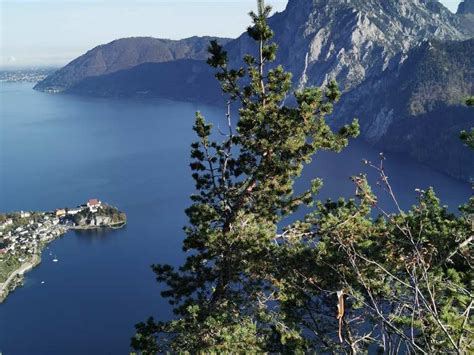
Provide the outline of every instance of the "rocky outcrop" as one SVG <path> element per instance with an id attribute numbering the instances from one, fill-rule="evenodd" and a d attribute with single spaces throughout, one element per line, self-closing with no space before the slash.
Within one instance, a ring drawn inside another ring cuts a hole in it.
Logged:
<path id="1" fill-rule="evenodd" d="M 121 212 L 117 209 L 111 206 L 107 205 L 103 205 L 95 212 L 90 212 L 87 208 L 71 217 L 69 218 L 74 225 L 73 229 L 89 229 L 106 228 L 123 227 L 127 221 L 125 213 Z"/>
<path id="2" fill-rule="evenodd" d="M 96 215 L 98 216 L 94 216 L 87 224 L 83 224 L 83 226 L 87 225 L 89 227 L 104 227 L 112 225 L 116 223 L 116 222 L 113 221 L 111 217 Z"/>
<path id="3" fill-rule="evenodd" d="M 109 227 L 125 223 L 125 221 L 121 222 L 114 220 L 112 217 L 108 216 L 94 215 L 93 217 L 80 219 L 77 223 L 75 229 L 92 229 Z"/>

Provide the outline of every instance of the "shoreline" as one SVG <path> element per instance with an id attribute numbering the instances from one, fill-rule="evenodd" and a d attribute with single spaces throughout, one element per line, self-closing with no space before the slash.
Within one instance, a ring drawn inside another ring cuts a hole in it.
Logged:
<path id="1" fill-rule="evenodd" d="M 23 284 L 24 277 L 25 274 L 33 269 L 41 263 L 41 255 L 34 255 L 31 260 L 22 265 L 10 275 L 8 279 L 4 283 L 0 284 L 0 304 L 2 304 L 7 298 L 9 294 L 15 290 L 15 289 Z M 12 285 L 14 281 L 17 284 Z"/>
<path id="2" fill-rule="evenodd" d="M 59 239 L 69 232 L 74 231 L 94 230 L 103 229 L 120 229 L 126 226 L 127 222 L 120 222 L 122 223 L 117 223 L 107 226 L 86 226 L 64 227 L 57 231 L 55 236 L 51 238 L 44 244 L 43 248 L 33 255 L 31 259 L 20 265 L 20 267 L 13 271 L 4 283 L 0 283 L 0 304 L 2 304 L 7 298 L 9 294 L 13 292 L 17 288 L 23 286 L 23 282 L 25 277 L 25 274 L 32 270 L 36 267 L 40 265 L 42 260 L 41 255 L 44 247 L 56 240 Z M 12 283 L 16 282 L 16 284 Z"/>
<path id="3" fill-rule="evenodd" d="M 126 226 L 127 222 L 119 222 L 117 223 L 116 223 L 104 226 L 96 226 L 92 225 L 88 226 L 76 226 L 68 227 L 68 231 L 76 231 L 89 230 L 108 229 L 120 229 Z"/>
<path id="4" fill-rule="evenodd" d="M 7 276 L 4 282 L 0 284 L 0 305 L 6 300 L 9 294 L 19 287 L 23 286 L 25 274 L 41 264 L 41 256 L 45 247 L 57 239 L 61 238 L 69 232 L 72 231 L 101 230 L 105 230 L 109 229 L 113 230 L 125 227 L 127 223 L 126 216 L 119 222 L 113 222 L 110 220 L 102 220 L 99 224 L 96 220 L 103 217 L 98 212 L 94 223 L 89 222 L 84 224 L 73 225 L 66 223 L 52 223 L 47 229 L 42 231 L 46 234 L 39 243 L 35 243 L 26 259 L 18 258 L 21 264 L 13 270 L 7 272 Z M 15 251 L 11 255 L 3 254 L 9 257 L 17 258 Z M 44 216 L 49 212 L 46 212 L 41 214 Z M 0 258 L 0 267 L 2 260 Z M 31 233 L 35 232 L 34 229 Z"/>
<path id="5" fill-rule="evenodd" d="M 45 247 L 54 241 L 62 237 L 70 231 L 70 228 L 63 226 L 56 226 L 51 232 L 51 237 L 45 240 L 40 250 L 36 250 L 30 259 L 21 264 L 17 269 L 12 272 L 5 282 L 0 284 L 0 304 L 2 304 L 7 298 L 9 294 L 13 292 L 17 288 L 23 286 L 23 283 L 26 273 L 32 270 L 39 265 L 40 265 L 42 260 L 41 255 Z"/>

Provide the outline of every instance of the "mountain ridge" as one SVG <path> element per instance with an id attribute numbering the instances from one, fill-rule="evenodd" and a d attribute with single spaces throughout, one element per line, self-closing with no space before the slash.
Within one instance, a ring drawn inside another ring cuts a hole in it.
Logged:
<path id="1" fill-rule="evenodd" d="M 218 39 L 221 43 L 226 43 L 231 39 L 212 37 L 194 37 L 178 40 L 161 39 L 150 37 L 132 37 L 115 40 L 107 44 L 97 46 L 71 62 L 35 86 L 35 90 L 61 92 L 69 89 L 87 78 L 105 75 L 132 68 L 138 65 L 146 63 L 158 63 L 184 59 L 204 60 L 208 57 L 207 47 L 210 40 Z"/>

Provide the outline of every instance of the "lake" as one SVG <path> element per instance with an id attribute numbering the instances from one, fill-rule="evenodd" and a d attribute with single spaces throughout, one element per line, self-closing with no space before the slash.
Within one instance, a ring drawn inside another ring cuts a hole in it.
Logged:
<path id="1" fill-rule="evenodd" d="M 171 317 L 170 307 L 159 295 L 160 289 L 150 268 L 153 263 L 178 263 L 184 258 L 180 245 L 184 236 L 182 228 L 186 223 L 184 212 L 194 187 L 189 168 L 190 144 L 196 139 L 192 130 L 195 111 L 199 110 L 216 125 L 225 126 L 224 108 L 163 100 L 99 99 L 40 93 L 32 90 L 29 83 L 2 83 L 0 93 L 0 212 L 27 210 L 47 210 L 84 203 L 88 198 L 97 197 L 127 212 L 128 224 L 126 228 L 109 232 L 71 232 L 53 243 L 44 251 L 42 264 L 27 274 L 25 286 L 16 290 L 0 307 L 0 352 L 7 355 L 26 354 L 128 354 L 130 338 L 134 333 L 134 324 L 152 315 L 159 320 Z M 453 210 L 468 199 L 471 189 L 468 183 L 457 181 L 403 157 L 387 154 L 386 169 L 403 207 L 409 207 L 415 200 L 415 188 L 435 187 L 442 200 Z M 319 153 L 298 181 L 297 190 L 307 186 L 313 177 L 322 177 L 325 184 L 320 198 L 353 196 L 355 189 L 348 177 L 367 170 L 361 159 L 378 160 L 378 152 L 357 139 L 341 154 Z M 374 188 L 385 207 L 392 210 L 393 206 L 380 189 Z M 53 264 L 51 254 L 55 255 L 60 261 Z"/>

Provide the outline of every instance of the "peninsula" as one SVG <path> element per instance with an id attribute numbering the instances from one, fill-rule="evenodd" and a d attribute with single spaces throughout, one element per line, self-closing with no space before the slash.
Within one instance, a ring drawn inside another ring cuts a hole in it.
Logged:
<path id="1" fill-rule="evenodd" d="M 0 304 L 4 301 L 10 292 L 23 284 L 24 274 L 38 265 L 41 261 L 41 252 L 47 244 L 60 237 L 70 230 L 78 230 L 108 228 L 121 228 L 127 224 L 126 214 L 116 208 L 106 204 L 97 199 L 90 199 L 87 203 L 74 208 L 62 208 L 47 212 L 19 212 L 0 214 Z"/>

